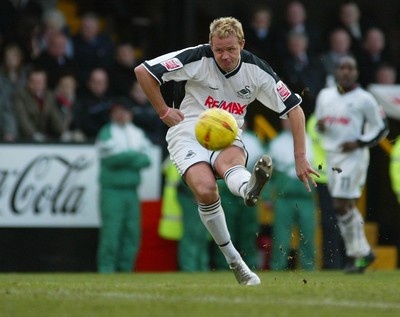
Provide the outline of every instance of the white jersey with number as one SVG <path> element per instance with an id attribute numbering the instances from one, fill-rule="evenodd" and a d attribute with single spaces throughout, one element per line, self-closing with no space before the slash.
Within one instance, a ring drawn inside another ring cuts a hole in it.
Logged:
<path id="1" fill-rule="evenodd" d="M 206 109 L 216 107 L 226 110 L 233 115 L 240 128 L 243 124 L 248 105 L 256 99 L 270 109 L 278 113 L 280 117 L 286 118 L 288 112 L 301 103 L 301 98 L 290 90 L 279 78 L 267 63 L 246 50 L 242 50 L 239 64 L 235 69 L 228 73 L 219 68 L 214 58 L 213 53 L 209 44 L 205 44 L 166 54 L 154 59 L 146 61 L 142 64 L 160 84 L 170 81 L 185 83 L 180 96 L 175 96 L 179 101 L 179 107 L 185 117 L 182 122 L 168 130 L 167 136 L 168 148 L 173 160 L 182 174 L 192 165 L 200 161 L 207 161 L 212 165 L 219 153 L 207 151 L 208 158 L 198 153 L 202 151 L 195 137 L 194 128 L 198 115 Z M 239 133 L 240 139 L 241 129 Z"/>
<path id="2" fill-rule="evenodd" d="M 382 137 L 386 131 L 386 126 L 383 118 L 384 112 L 371 94 L 362 88 L 358 87 L 346 93 L 341 94 L 336 87 L 322 89 L 317 98 L 315 113 L 317 120 L 323 120 L 325 128 L 323 135 L 323 145 L 326 151 L 331 152 L 341 152 L 341 144 L 348 141 L 359 141 L 362 145 L 369 146 L 375 145 Z"/>
<path id="3" fill-rule="evenodd" d="M 327 163 L 328 187 L 332 196 L 336 198 L 356 199 L 360 197 L 365 183 L 369 161 L 369 151 L 368 147 L 375 145 L 384 137 L 387 132 L 387 127 L 383 118 L 384 114 L 380 108 L 376 101 L 370 93 L 359 87 L 343 94 L 339 92 L 336 87 L 324 88 L 317 97 L 315 113 L 317 120 L 323 120 L 325 128 L 322 134 L 323 146 L 327 153 Z M 357 141 L 360 145 L 364 145 L 350 152 L 343 152 L 341 146 L 343 143 L 349 141 Z"/>

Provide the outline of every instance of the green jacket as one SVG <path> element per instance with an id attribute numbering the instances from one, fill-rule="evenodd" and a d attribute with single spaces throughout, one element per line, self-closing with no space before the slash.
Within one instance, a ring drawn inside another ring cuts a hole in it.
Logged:
<path id="1" fill-rule="evenodd" d="M 96 144 L 100 153 L 100 186 L 105 187 L 136 188 L 141 182 L 140 171 L 144 168 L 150 166 L 151 162 L 149 156 L 145 153 L 147 145 L 149 144 L 143 132 L 135 126 L 133 131 L 138 136 L 134 138 L 135 142 L 139 143 L 143 142 L 143 147 L 137 147 L 142 149 L 138 150 L 130 148 L 120 151 L 113 150 L 116 146 L 114 138 L 112 134 L 111 124 L 106 124 L 100 131 L 98 135 Z"/>
<path id="2" fill-rule="evenodd" d="M 271 178 L 266 187 L 263 193 L 263 199 L 267 200 L 271 200 L 289 198 L 308 198 L 312 199 L 313 195 L 309 193 L 303 183 L 298 178 L 296 174 L 296 169 L 293 148 L 293 138 L 290 130 L 282 130 L 279 134 L 266 145 L 266 153 L 269 153 L 274 163 L 274 167 Z M 306 136 L 306 143 L 308 152 L 306 157 L 311 161 L 313 157 L 311 150 L 312 144 L 311 137 Z"/>
<path id="3" fill-rule="evenodd" d="M 263 200 L 270 200 L 290 198 L 297 198 L 299 199 L 304 198 L 308 199 L 313 197 L 313 194 L 309 193 L 304 185 L 300 180 L 296 178 L 290 177 L 283 172 L 278 171 L 274 170 L 271 178 L 264 190 L 262 196 Z M 313 192 L 314 188 L 311 187 Z"/>

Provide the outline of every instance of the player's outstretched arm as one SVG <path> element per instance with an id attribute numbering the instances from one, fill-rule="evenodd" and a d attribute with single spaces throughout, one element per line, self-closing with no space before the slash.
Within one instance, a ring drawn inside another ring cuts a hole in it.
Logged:
<path id="1" fill-rule="evenodd" d="M 147 71 L 143 65 L 139 65 L 134 69 L 136 77 L 147 97 L 160 117 L 164 115 L 168 109 L 168 107 L 161 93 L 159 84 L 153 76 Z"/>
<path id="2" fill-rule="evenodd" d="M 161 93 L 159 84 L 155 78 L 147 71 L 143 65 L 139 65 L 134 69 L 136 77 L 142 88 L 147 97 L 155 110 L 159 115 L 163 122 L 170 127 L 175 125 L 182 121 L 184 117 L 182 112 L 179 110 L 170 108 L 166 103 Z"/>
<path id="3" fill-rule="evenodd" d="M 319 174 L 312 168 L 310 163 L 307 158 L 306 153 L 306 146 L 305 123 L 305 119 L 303 111 L 299 105 L 288 113 L 288 114 L 291 125 L 294 143 L 294 151 L 296 166 L 296 172 L 298 177 L 304 184 L 309 192 L 311 191 L 309 180 L 315 188 L 317 185 L 313 178 L 311 174 L 313 174 L 319 177 Z"/>

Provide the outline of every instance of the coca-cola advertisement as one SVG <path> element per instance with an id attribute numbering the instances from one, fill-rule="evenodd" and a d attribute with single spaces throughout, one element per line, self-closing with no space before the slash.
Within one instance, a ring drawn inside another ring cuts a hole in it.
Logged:
<path id="1" fill-rule="evenodd" d="M 35 145 L 1 144 L 0 149 L 0 227 L 99 227 L 98 202 L 98 173 L 99 163 L 96 148 L 92 145 Z M 159 147 L 154 147 L 152 155 L 153 163 L 151 167 L 143 171 L 142 182 L 139 193 L 142 200 L 160 200 L 160 183 L 161 173 L 160 169 L 161 153 Z"/>

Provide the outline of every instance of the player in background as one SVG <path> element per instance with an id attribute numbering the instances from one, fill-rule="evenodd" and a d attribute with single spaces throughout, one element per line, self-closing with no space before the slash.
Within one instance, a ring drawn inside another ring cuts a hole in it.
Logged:
<path id="1" fill-rule="evenodd" d="M 317 97 L 316 108 L 317 128 L 322 134 L 324 148 L 327 154 L 328 180 L 328 187 L 332 197 L 338 221 L 338 225 L 345 244 L 346 254 L 349 259 L 344 272 L 351 273 L 362 273 L 375 260 L 375 255 L 368 242 L 365 235 L 363 218 L 355 203 L 360 196 L 366 179 L 369 162 L 369 148 L 378 144 L 387 134 L 388 130 L 384 112 L 372 95 L 357 84 L 358 72 L 356 60 L 352 57 L 344 57 L 339 60 L 336 70 L 336 80 L 337 86 L 323 89 Z"/>
<path id="2" fill-rule="evenodd" d="M 241 196 L 247 206 L 255 206 L 264 186 L 270 178 L 272 170 L 272 162 L 269 156 L 263 155 L 256 163 L 251 174 L 246 168 L 247 152 L 240 138 L 241 130 L 232 146 L 216 152 L 206 150 L 196 140 L 194 127 L 199 114 L 207 108 L 218 107 L 230 112 L 236 119 L 239 127 L 242 126 L 248 105 L 256 99 L 277 113 L 283 118 L 289 118 L 293 128 L 297 175 L 310 192 L 310 182 L 316 186 L 311 174 L 319 175 L 312 168 L 306 157 L 304 114 L 300 106 L 301 98 L 290 90 L 278 77 L 268 64 L 244 49 L 245 40 L 241 23 L 235 18 L 225 17 L 214 20 L 210 26 L 209 43 L 176 51 L 145 62 L 135 68 L 135 73 L 144 91 L 163 122 L 170 127 L 167 134 L 168 149 L 172 159 L 186 183 L 195 195 L 201 220 L 224 255 L 238 282 L 244 285 L 256 285 L 261 283 L 259 277 L 249 269 L 232 243 L 221 204 L 215 177 L 224 179 L 229 189 L 234 195 Z M 160 91 L 160 85 L 168 81 L 185 82 L 179 110 L 168 106 Z"/>

